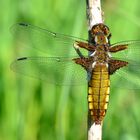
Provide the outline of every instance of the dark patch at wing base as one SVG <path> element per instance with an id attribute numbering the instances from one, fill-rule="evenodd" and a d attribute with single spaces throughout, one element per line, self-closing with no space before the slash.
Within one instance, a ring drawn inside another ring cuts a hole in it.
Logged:
<path id="1" fill-rule="evenodd" d="M 110 60 L 109 63 L 109 74 L 111 75 L 112 74 L 117 70 L 128 65 L 128 62 L 119 60 Z"/>

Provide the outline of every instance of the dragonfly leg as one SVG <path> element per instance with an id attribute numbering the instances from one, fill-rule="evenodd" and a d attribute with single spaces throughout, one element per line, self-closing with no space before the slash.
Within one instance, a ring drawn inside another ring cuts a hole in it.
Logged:
<path id="1" fill-rule="evenodd" d="M 74 48 L 79 56 L 80 58 L 84 58 L 84 56 L 81 52 L 77 43 L 74 43 Z"/>

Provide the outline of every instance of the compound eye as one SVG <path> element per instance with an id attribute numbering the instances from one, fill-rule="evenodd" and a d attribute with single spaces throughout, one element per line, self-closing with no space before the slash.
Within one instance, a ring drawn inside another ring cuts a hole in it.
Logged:
<path id="1" fill-rule="evenodd" d="M 100 31 L 100 27 L 97 25 L 98 26 L 93 26 L 92 30 L 91 31 L 93 32 L 91 32 L 94 36 L 96 34 Z"/>
<path id="2" fill-rule="evenodd" d="M 105 35 L 108 35 L 109 31 L 107 27 L 104 27 L 104 31 Z"/>
<path id="3" fill-rule="evenodd" d="M 98 28 L 94 28 L 92 31 L 94 35 L 95 34 L 98 32 Z"/>

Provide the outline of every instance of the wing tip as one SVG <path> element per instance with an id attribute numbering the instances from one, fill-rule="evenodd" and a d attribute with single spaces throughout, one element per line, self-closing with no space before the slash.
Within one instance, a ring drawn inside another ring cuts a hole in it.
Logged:
<path id="1" fill-rule="evenodd" d="M 25 60 L 29 58 L 26 57 L 20 57 L 22 58 L 17 58 L 17 61 Z"/>
<path id="2" fill-rule="evenodd" d="M 20 57 L 22 58 L 18 58 L 10 64 L 10 69 L 15 72 L 16 72 L 16 68 L 18 65 L 18 61 L 22 61 L 23 60 L 24 61 L 28 59 L 28 57 Z"/>
<path id="3" fill-rule="evenodd" d="M 18 24 L 18 25 L 27 27 L 28 26 L 30 25 L 26 23 L 21 23 L 23 22 L 19 23 Z"/>
<path id="4" fill-rule="evenodd" d="M 10 28 L 10 32 L 14 35 L 16 35 L 19 27 L 22 28 L 20 27 L 24 28 L 28 27 L 30 24 L 19 22 L 21 23 L 16 23 L 11 26 Z"/>

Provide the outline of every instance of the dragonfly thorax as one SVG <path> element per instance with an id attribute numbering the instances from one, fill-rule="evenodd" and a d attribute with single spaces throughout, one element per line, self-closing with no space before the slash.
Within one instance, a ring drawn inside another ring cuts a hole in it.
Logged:
<path id="1" fill-rule="evenodd" d="M 95 35 L 95 40 L 94 38 L 95 42 L 95 45 L 105 45 L 109 42 L 107 37 L 102 33 Z"/>
<path id="2" fill-rule="evenodd" d="M 89 56 L 93 57 L 93 61 L 96 62 L 103 63 L 107 63 L 110 58 L 110 56 L 108 50 L 108 46 L 102 45 L 98 45 L 100 46 L 97 46 L 96 50 Z"/>

